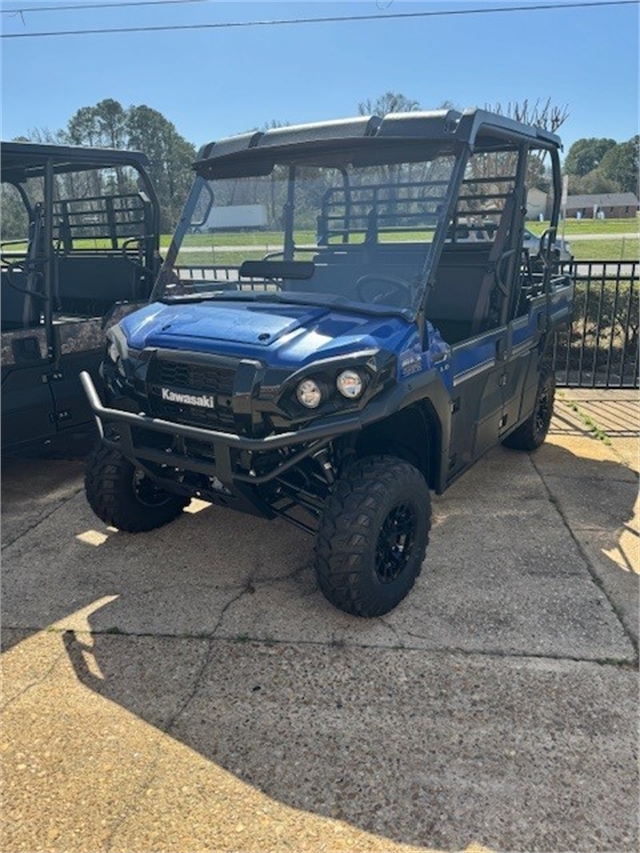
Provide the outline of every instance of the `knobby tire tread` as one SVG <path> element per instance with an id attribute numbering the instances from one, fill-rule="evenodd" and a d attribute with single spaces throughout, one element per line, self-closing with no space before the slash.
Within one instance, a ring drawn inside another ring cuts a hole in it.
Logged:
<path id="1" fill-rule="evenodd" d="M 105 523 L 123 531 L 135 533 L 148 531 L 164 525 L 179 515 L 188 500 L 176 495 L 167 503 L 154 508 L 136 502 L 132 486 L 129 495 L 123 491 L 123 482 L 133 477 L 133 465 L 117 451 L 104 445 L 99 445 L 88 457 L 85 472 L 85 491 L 88 502 L 95 514 Z"/>
<path id="2" fill-rule="evenodd" d="M 366 458 L 355 464 L 348 477 L 338 481 L 326 505 L 316 539 L 316 571 L 319 584 L 325 597 L 343 611 L 356 615 L 369 616 L 381 615 L 392 608 L 381 602 L 372 602 L 360 584 L 359 579 L 373 536 L 377 540 L 379 531 L 373 527 L 374 516 L 389 494 L 399 487 L 405 487 L 418 494 L 423 493 L 423 521 L 426 525 L 426 536 L 417 556 L 418 563 L 402 597 L 409 591 L 420 573 L 426 549 L 431 521 L 430 498 L 428 488 L 421 473 L 409 463 L 394 457 L 378 456 Z"/>
<path id="3" fill-rule="evenodd" d="M 546 438 L 553 412 L 555 397 L 555 379 L 550 369 L 545 369 L 541 376 L 534 409 L 529 418 L 504 440 L 503 444 L 511 449 L 529 452 L 536 450 L 543 444 Z M 551 413 L 549 422 L 541 435 L 536 428 L 536 420 L 539 402 L 539 395 L 544 386 L 551 381 L 549 392 Z"/>

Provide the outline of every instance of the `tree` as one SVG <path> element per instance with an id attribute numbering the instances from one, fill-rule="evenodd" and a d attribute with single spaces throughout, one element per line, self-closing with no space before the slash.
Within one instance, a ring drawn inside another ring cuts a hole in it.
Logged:
<path id="1" fill-rule="evenodd" d="M 606 176 L 601 168 L 596 168 L 585 175 L 581 177 L 573 175 L 569 175 L 568 187 L 569 193 L 573 195 L 580 194 L 599 194 L 617 192 L 619 189 L 618 183 Z"/>
<path id="2" fill-rule="evenodd" d="M 27 213 L 24 204 L 15 187 L 7 183 L 3 183 L 0 187 L 0 210 L 1 214 L 0 221 L 0 236 L 3 241 L 27 239 L 29 226 Z"/>
<path id="3" fill-rule="evenodd" d="M 84 107 L 78 110 L 68 123 L 67 134 L 72 144 L 114 148 L 126 148 L 127 134 L 127 113 L 120 103 L 113 99 L 104 99 L 94 106 Z"/>
<path id="4" fill-rule="evenodd" d="M 370 99 L 358 103 L 358 113 L 363 116 L 370 115 L 384 116 L 385 114 L 395 112 L 409 112 L 416 111 L 421 109 L 419 102 L 408 98 L 404 95 L 400 93 L 388 92 L 378 97 L 374 102 Z"/>
<path id="5" fill-rule="evenodd" d="M 73 144 L 95 147 L 109 147 L 143 151 L 150 159 L 150 174 L 160 201 L 161 215 L 161 228 L 164 232 L 173 230 L 192 180 L 191 166 L 196 154 L 194 146 L 177 133 L 175 126 L 158 111 L 145 105 L 133 106 L 126 109 L 115 99 L 105 99 L 97 104 L 80 108 L 69 121 L 65 137 Z M 126 177 L 121 170 L 116 170 L 116 179 L 119 191 L 126 191 Z"/>
<path id="6" fill-rule="evenodd" d="M 565 161 L 565 169 L 569 177 L 569 191 L 574 194 L 583 193 L 637 192 L 639 171 L 639 137 L 635 136 L 627 142 L 619 143 L 607 138 L 587 138 L 579 140 L 571 146 Z"/>
<path id="7" fill-rule="evenodd" d="M 510 102 L 504 107 L 501 103 L 497 103 L 492 106 L 486 104 L 486 108 L 500 115 L 504 115 L 522 123 L 542 128 L 555 134 L 569 116 L 568 107 L 553 105 L 549 97 L 545 102 L 541 103 L 539 99 L 532 103 L 528 100 Z"/>
<path id="8" fill-rule="evenodd" d="M 131 106 L 127 112 L 128 148 L 144 151 L 150 159 L 150 174 L 160 201 L 162 230 L 173 230 L 189 190 L 193 177 L 190 167 L 195 159 L 196 153 L 194 146 L 179 135 L 174 125 L 159 112 L 145 105 Z"/>
<path id="9" fill-rule="evenodd" d="M 8 183 L 3 183 L 0 187 L 0 223 L 2 240 L 27 240 L 29 224 L 27 212 L 24 203 L 15 186 Z M 63 145 L 69 142 L 65 132 L 61 130 L 54 132 L 47 128 L 34 128 L 29 131 L 27 136 L 22 135 L 14 138 L 13 142 L 37 142 L 43 144 L 52 144 Z M 33 201 L 42 201 L 42 181 L 31 181 L 29 192 Z"/>
<path id="10" fill-rule="evenodd" d="M 260 130 L 265 132 L 269 130 L 272 130 L 290 126 L 290 123 L 287 121 L 283 121 L 276 119 L 270 119 L 261 126 Z"/>
<path id="11" fill-rule="evenodd" d="M 583 177 L 599 167 L 603 158 L 610 149 L 617 145 L 614 139 L 607 138 L 583 138 L 576 141 L 570 148 L 564 162 L 564 169 L 568 175 Z"/>
<path id="12" fill-rule="evenodd" d="M 19 136 L 14 138 L 13 141 L 18 142 L 35 142 L 43 144 L 68 145 L 70 141 L 65 130 L 52 131 L 48 128 L 31 128 L 26 136 Z"/>
<path id="13" fill-rule="evenodd" d="M 637 135 L 627 142 L 617 144 L 609 149 L 601 159 L 600 170 L 604 176 L 617 184 L 620 192 L 637 192 L 639 177 L 639 145 L 640 137 Z"/>
<path id="14" fill-rule="evenodd" d="M 556 133 L 569 117 L 568 107 L 551 104 L 551 98 L 543 102 L 538 99 L 533 103 L 526 99 L 520 101 L 508 102 L 506 106 L 498 102 L 493 105 L 485 105 L 486 109 L 522 123 L 542 128 L 552 133 Z M 527 186 L 531 188 L 535 187 L 547 192 L 551 184 L 551 178 L 550 171 L 545 164 L 546 156 L 546 150 L 539 153 L 531 152 L 527 162 Z"/>

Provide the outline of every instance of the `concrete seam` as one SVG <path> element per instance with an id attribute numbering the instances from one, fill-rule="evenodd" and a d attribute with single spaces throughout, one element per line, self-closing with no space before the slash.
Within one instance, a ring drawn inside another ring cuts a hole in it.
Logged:
<path id="1" fill-rule="evenodd" d="M 142 782 L 127 809 L 125 814 L 114 822 L 105 842 L 105 849 L 109 851 L 114 841 L 115 836 L 124 823 L 135 815 L 140 803 L 154 781 L 160 753 L 160 745 L 158 744 L 155 751 L 155 756 Z M 213 650 L 213 636 L 206 641 L 206 647 L 200 667 L 194 679 L 193 687 L 179 707 L 171 716 L 165 726 L 158 725 L 158 729 L 169 735 L 175 723 L 197 693 L 204 673 L 211 659 Z M 92 635 L 100 633 L 92 631 Z M 132 636 L 130 633 L 123 636 Z"/>
<path id="2" fill-rule="evenodd" d="M 197 693 L 199 688 L 205 671 L 212 657 L 215 635 L 219 628 L 226 612 L 229 607 L 243 596 L 248 593 L 252 586 L 252 582 L 250 579 L 236 596 L 232 597 L 224 606 L 221 610 L 218 620 L 210 635 L 207 639 L 207 648 L 203 658 L 202 663 L 194 680 L 193 686 L 183 702 L 171 717 L 164 728 L 165 732 L 169 734 L 177 721 L 189 705 Z"/>
<path id="3" fill-rule="evenodd" d="M 555 508 L 572 540 L 576 546 L 585 563 L 592 580 L 605 597 L 622 628 L 625 635 L 630 642 L 635 652 L 637 663 L 638 657 L 638 648 L 635 639 L 627 627 L 615 602 L 610 595 L 599 575 L 590 557 L 583 547 L 579 539 L 575 534 L 559 503 L 549 487 L 543 474 L 538 468 L 532 455 L 530 455 L 531 463 L 538 474 L 548 496 L 549 501 Z"/>
<path id="4" fill-rule="evenodd" d="M 433 655 L 487 658 L 509 660 L 529 660 L 593 664 L 635 670 L 637 661 L 627 658 L 591 658 L 512 651 L 506 652 L 478 649 L 466 649 L 459 647 L 444 647 L 426 648 L 403 645 L 400 650 L 404 652 L 428 653 Z M 162 730 L 168 733 L 171 727 L 186 708 L 196 692 L 205 668 L 210 658 L 214 643 L 230 643 L 237 642 L 237 638 L 230 636 L 219 636 L 195 634 L 172 634 L 124 632 L 114 635 L 107 631 L 92 631 L 89 636 L 98 636 L 105 635 L 113 637 L 144 639 L 168 639 L 206 642 L 209 647 L 200 671 L 196 677 L 193 689 L 181 707 Z M 297 640 L 283 640 L 247 635 L 242 638 L 244 642 L 258 643 L 269 646 L 280 645 L 335 648 L 337 646 L 347 649 L 356 649 L 393 652 L 400 649 L 385 645 L 372 643 L 364 645 L 343 639 L 331 641 Z M 425 639 L 421 635 L 408 632 L 408 636 L 418 639 Z M 234 601 L 241 597 L 247 590 L 243 591 Z M 12 630 L 24 630 L 22 627 Z M 393 628 L 388 623 L 385 627 Z M 76 632 L 79 636 L 84 632 Z M 66 629 L 60 629 L 63 634 Z M 13 629 L 5 626 L 6 630 Z"/>
<path id="5" fill-rule="evenodd" d="M 62 650 L 53 660 L 50 665 L 44 673 L 33 680 L 15 695 L 0 705 L 0 709 L 4 711 L 24 696 L 34 688 L 44 683 L 57 667 L 60 661 L 66 658 L 66 650 Z"/>
<path id="6" fill-rule="evenodd" d="M 62 498 L 47 512 L 41 514 L 35 522 L 27 528 L 8 541 L 3 542 L 1 546 L 2 550 L 11 546 L 22 539 L 27 534 L 34 530 L 55 512 L 67 503 L 72 500 L 83 491 L 83 487 L 80 487 L 67 497 Z"/>

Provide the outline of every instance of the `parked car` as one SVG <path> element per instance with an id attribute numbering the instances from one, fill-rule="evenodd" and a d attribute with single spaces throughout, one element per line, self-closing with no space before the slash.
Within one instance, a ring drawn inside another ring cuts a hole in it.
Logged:
<path id="1" fill-rule="evenodd" d="M 526 262 L 520 246 L 527 157 L 548 154 L 556 193 L 551 225 L 557 224 L 560 196 L 559 139 L 552 134 L 479 109 L 372 116 L 250 133 L 204 146 L 195 165 L 196 181 L 148 306 L 110 328 L 103 367 L 107 401 L 102 401 L 89 375 L 81 377 L 104 439 L 87 462 L 86 493 L 91 507 L 103 522 L 133 532 L 156 528 L 174 519 L 193 496 L 266 518 L 282 517 L 316 537 L 315 566 L 321 592 L 338 608 L 364 617 L 387 613 L 406 596 L 421 571 L 430 532 L 430 489 L 442 492 L 499 441 L 528 452 L 542 444 L 551 420 L 555 385 L 550 359 L 555 331 L 569 322 L 574 284 L 553 262 L 548 242 L 540 246 L 540 263 Z M 228 250 L 226 263 L 202 267 L 180 248 L 196 216 L 207 219 L 212 204 L 226 205 L 233 198 L 249 198 L 269 212 L 270 249 L 260 250 L 260 235 Z M 495 239 L 464 243 L 448 239 L 449 224 L 474 216 L 496 221 Z"/>
<path id="2" fill-rule="evenodd" d="M 525 227 L 523 234 L 523 247 L 529 250 L 531 256 L 539 255 L 540 249 L 540 243 L 541 237 L 535 234 Z M 561 263 L 569 263 L 574 259 L 570 249 L 570 243 L 564 239 L 556 237 L 553 245 L 559 254 L 559 259 Z"/>

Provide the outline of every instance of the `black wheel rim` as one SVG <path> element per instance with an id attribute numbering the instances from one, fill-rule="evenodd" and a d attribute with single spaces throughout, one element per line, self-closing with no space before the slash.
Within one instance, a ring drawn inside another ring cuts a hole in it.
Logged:
<path id="1" fill-rule="evenodd" d="M 551 415 L 551 403 L 549 390 L 547 386 L 545 385 L 540 392 L 536 414 L 535 425 L 536 433 L 539 434 L 544 433 L 549 424 Z"/>
<path id="2" fill-rule="evenodd" d="M 402 503 L 395 506 L 387 515 L 382 525 L 377 541 L 375 562 L 376 574 L 383 583 L 390 583 L 397 579 L 407 566 L 412 553 L 416 529 L 416 516 L 411 504 Z"/>
<path id="3" fill-rule="evenodd" d="M 171 496 L 164 490 L 156 486 L 154 482 L 139 469 L 135 469 L 133 476 L 133 485 L 134 493 L 138 501 L 145 506 L 154 507 L 162 506 L 169 501 Z"/>

